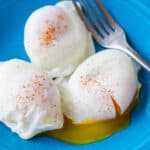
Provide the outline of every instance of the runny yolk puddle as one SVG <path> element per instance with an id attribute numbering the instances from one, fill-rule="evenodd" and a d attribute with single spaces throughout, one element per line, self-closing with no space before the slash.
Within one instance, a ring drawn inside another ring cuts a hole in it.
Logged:
<path id="1" fill-rule="evenodd" d="M 131 111 L 137 103 L 138 101 L 140 91 L 140 87 L 137 91 L 133 101 L 130 105 L 128 109 L 123 115 L 119 116 L 116 117 L 118 118 L 113 119 L 97 121 L 94 122 L 90 121 L 85 122 L 82 124 L 73 124 L 72 121 L 66 118 L 65 119 L 63 128 L 58 130 L 50 131 L 47 132 L 43 134 L 42 135 L 55 138 L 63 141 L 68 143 L 75 144 L 85 144 L 93 142 L 104 139 L 121 130 L 128 126 L 130 122 L 130 115 Z"/>

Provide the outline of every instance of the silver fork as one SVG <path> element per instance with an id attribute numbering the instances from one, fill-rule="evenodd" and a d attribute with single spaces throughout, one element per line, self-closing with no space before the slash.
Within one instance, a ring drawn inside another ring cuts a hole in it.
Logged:
<path id="1" fill-rule="evenodd" d="M 86 4 L 84 0 L 80 0 L 81 5 L 87 14 L 89 18 L 93 23 L 95 26 L 97 30 L 95 30 L 93 26 L 90 23 L 80 8 L 77 4 L 76 0 L 72 0 L 73 3 L 79 15 L 85 24 L 85 25 L 87 28 L 91 33 L 94 39 L 102 46 L 106 48 L 109 48 L 118 49 L 126 53 L 127 54 L 139 64 L 149 72 L 150 72 L 150 64 L 143 59 L 127 42 L 126 38 L 125 33 L 122 28 L 118 25 L 107 11 L 100 2 L 99 0 L 94 0 L 95 3 L 109 24 L 109 25 L 102 19 L 90 1 L 91 0 L 86 0 L 87 3 Z M 92 8 L 90 9 L 94 12 L 92 14 L 91 11 L 87 8 Z M 98 23 L 98 21 L 100 22 L 102 26 L 101 27 Z M 97 18 L 97 19 L 95 18 L 96 16 Z"/>

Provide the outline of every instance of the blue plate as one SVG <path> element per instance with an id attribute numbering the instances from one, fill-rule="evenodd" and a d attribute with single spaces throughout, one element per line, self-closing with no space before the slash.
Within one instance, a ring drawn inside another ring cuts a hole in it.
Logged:
<path id="1" fill-rule="evenodd" d="M 22 150 L 34 150 L 32 149 L 40 150 L 44 149 L 67 150 L 75 150 L 73 149 L 84 150 L 104 149 L 107 150 L 140 150 L 138 149 L 146 150 L 150 150 L 150 74 L 143 70 L 140 73 L 139 78 L 143 85 L 139 104 L 134 110 L 131 116 L 131 124 L 124 130 L 115 134 L 109 138 L 92 144 L 82 145 L 73 145 L 67 144 L 57 140 L 48 138 L 34 138 L 28 141 L 23 140 L 13 133 L 6 127 L 2 124 L 0 124 L 0 150 L 18 150 L 19 148 Z M 47 4 L 55 4 L 57 0 L 18 0 L 0 0 L 0 61 L 7 60 L 11 58 L 19 58 L 29 60 L 25 52 L 23 42 L 24 25 L 26 20 L 33 10 L 38 8 Z M 142 55 L 150 62 L 150 0 L 127 0 L 129 1 L 121 0 L 101 0 L 102 2 L 111 13 L 114 17 L 127 33 L 129 43 Z"/>

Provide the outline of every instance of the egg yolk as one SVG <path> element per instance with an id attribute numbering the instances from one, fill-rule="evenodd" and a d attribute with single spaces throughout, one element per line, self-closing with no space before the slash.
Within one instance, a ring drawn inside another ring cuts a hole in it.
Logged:
<path id="1" fill-rule="evenodd" d="M 70 120 L 67 118 L 65 118 L 65 120 L 63 128 L 58 130 L 50 131 L 47 132 L 43 134 L 42 135 L 55 138 L 63 141 L 68 143 L 75 144 L 85 144 L 93 142 L 104 139 L 121 130 L 128 126 L 130 122 L 130 114 L 133 108 L 134 108 L 138 101 L 140 90 L 140 88 L 139 87 L 132 102 L 125 113 L 122 115 L 118 116 L 114 119 L 104 120 L 96 121 L 88 120 L 83 122 L 83 124 L 75 124 Z"/>

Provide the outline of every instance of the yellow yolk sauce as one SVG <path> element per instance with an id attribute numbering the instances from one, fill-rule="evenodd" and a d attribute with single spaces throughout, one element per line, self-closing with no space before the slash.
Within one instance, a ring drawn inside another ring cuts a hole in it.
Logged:
<path id="1" fill-rule="evenodd" d="M 105 120 L 97 121 L 88 120 L 83 122 L 83 124 L 76 124 L 72 123 L 72 121 L 66 118 L 65 119 L 63 128 L 58 130 L 50 131 L 47 132 L 43 134 L 42 135 L 50 137 L 53 137 L 60 140 L 64 141 L 68 143 L 75 144 L 85 144 L 101 140 L 110 136 L 118 131 L 122 130 L 123 129 L 129 125 L 130 121 L 130 114 L 132 109 L 134 108 L 138 101 L 140 91 L 140 87 L 137 91 L 133 101 L 130 105 L 126 112 L 123 115 L 119 116 L 118 116 L 114 119 Z"/>

